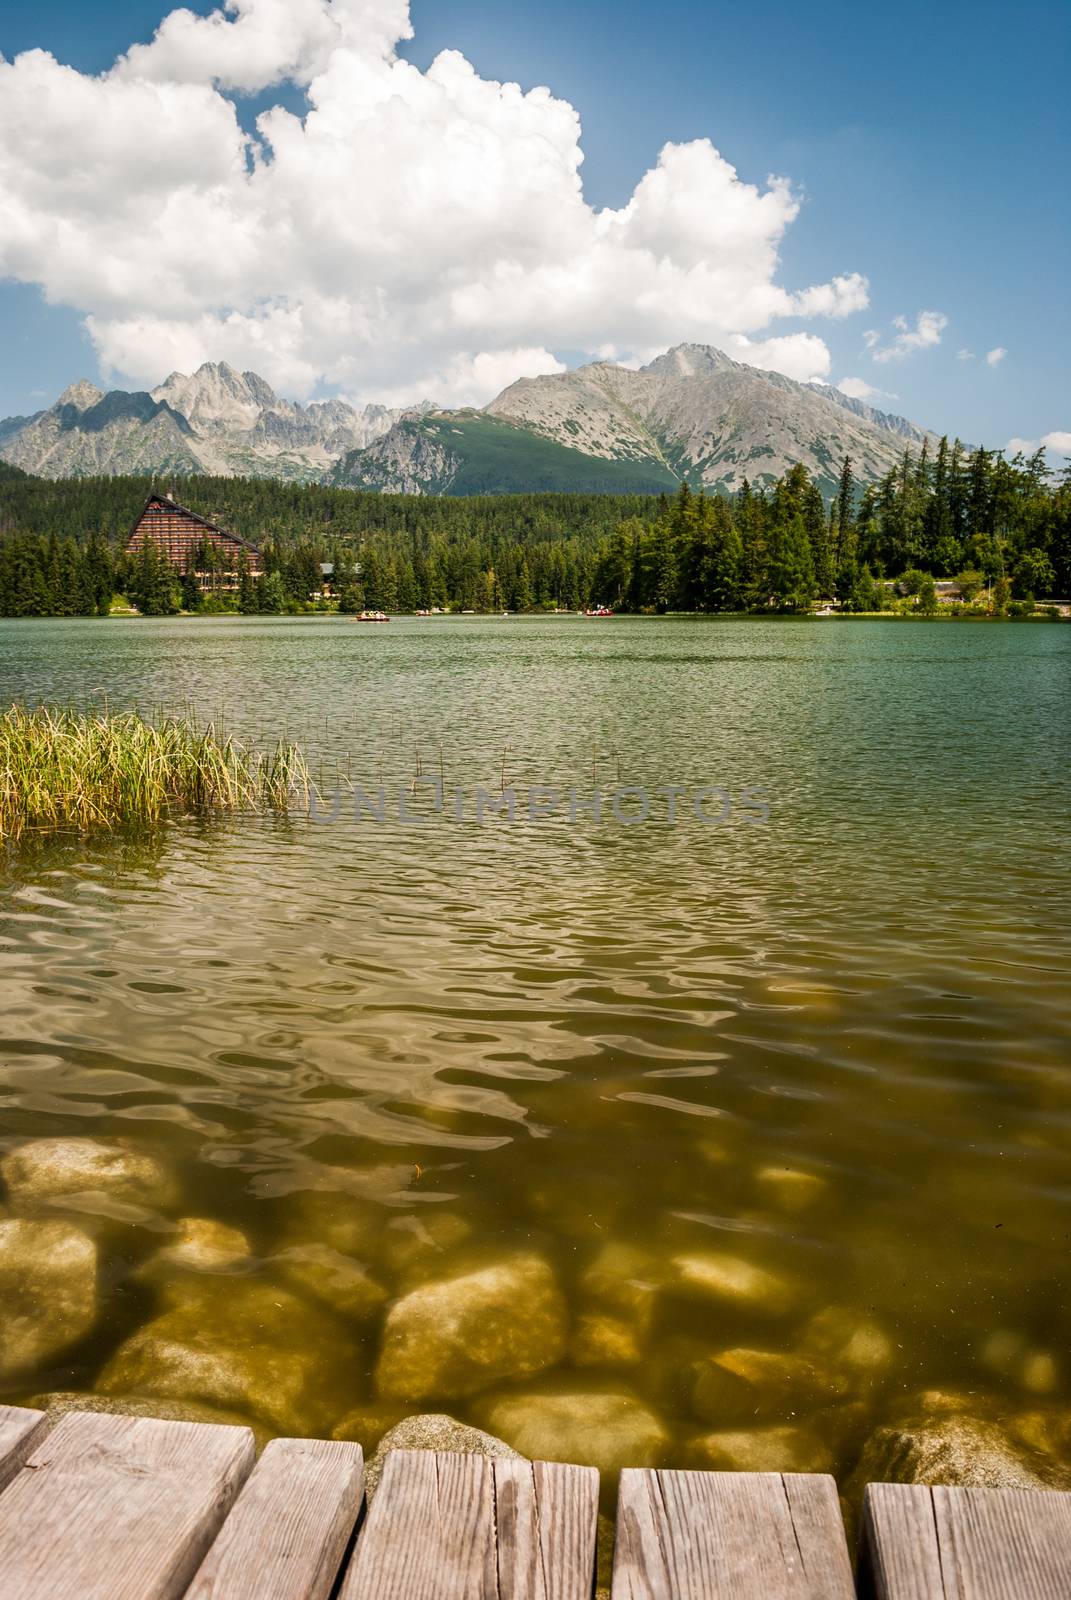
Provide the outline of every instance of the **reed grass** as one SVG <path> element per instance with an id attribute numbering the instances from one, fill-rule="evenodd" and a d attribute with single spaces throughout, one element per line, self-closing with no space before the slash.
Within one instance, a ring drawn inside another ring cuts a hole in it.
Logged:
<path id="1" fill-rule="evenodd" d="M 178 813 L 234 812 L 286 808 L 296 802 L 308 805 L 311 787 L 306 763 L 298 750 L 282 740 L 269 751 L 246 747 L 211 725 L 200 729 L 191 719 L 166 717 L 154 722 L 135 713 L 82 715 L 72 710 L 44 708 L 29 711 L 14 706 L 0 717 L 0 840 L 15 840 L 25 833 L 67 829 L 82 831 L 151 826 Z"/>

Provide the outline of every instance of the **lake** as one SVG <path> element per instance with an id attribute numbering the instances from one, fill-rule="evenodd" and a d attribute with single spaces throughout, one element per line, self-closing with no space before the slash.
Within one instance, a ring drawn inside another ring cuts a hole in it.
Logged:
<path id="1" fill-rule="evenodd" d="M 3 1145 L 83 1135 L 151 1156 L 168 1178 L 155 1195 L 70 1194 L 47 1209 L 90 1233 L 99 1251 L 99 1304 L 88 1331 L 2 1379 L 6 1401 L 67 1390 L 188 1400 L 278 1431 L 355 1432 L 367 1446 L 401 1412 L 443 1410 L 529 1446 L 556 1416 L 571 1458 L 607 1464 L 615 1448 L 664 1465 L 764 1465 L 772 1441 L 785 1467 L 830 1466 L 846 1479 L 868 1435 L 938 1390 L 979 1412 L 1059 1427 L 1071 1407 L 1066 1265 L 1071 1223 L 1071 897 L 1068 884 L 1071 631 L 1068 627 L 568 617 L 397 619 L 385 628 L 312 618 L 0 622 L 0 698 L 162 711 L 190 708 L 253 740 L 295 739 L 340 814 L 176 822 L 154 838 L 58 839 L 0 855 Z M 490 1306 L 487 1353 L 429 1351 L 418 1291 L 468 1275 Z M 412 1295 L 408 1324 L 383 1369 L 393 1305 Z M 281 1378 L 287 1344 L 317 1357 L 301 1381 Z M 226 1225 L 186 1239 L 174 1230 L 180 1217 Z M 518 1303 L 495 1311 L 496 1282 Z"/>

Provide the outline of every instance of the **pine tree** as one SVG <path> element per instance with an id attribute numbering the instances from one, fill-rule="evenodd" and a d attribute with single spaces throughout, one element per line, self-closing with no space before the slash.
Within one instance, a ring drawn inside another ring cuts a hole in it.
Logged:
<path id="1" fill-rule="evenodd" d="M 251 574 L 247 551 L 243 548 L 239 551 L 237 572 L 238 590 L 238 609 L 241 614 L 254 614 L 257 609 L 257 597 L 256 586 Z"/>
<path id="2" fill-rule="evenodd" d="M 702 576 L 703 608 L 714 611 L 738 611 L 743 606 L 743 545 L 727 506 L 720 499 L 714 502 Z"/>
<path id="3" fill-rule="evenodd" d="M 810 543 L 802 514 L 796 512 L 786 520 L 776 520 L 769 540 L 766 575 L 766 586 L 772 603 L 781 610 L 805 610 L 814 597 L 815 578 Z"/>
<path id="4" fill-rule="evenodd" d="M 855 498 L 855 483 L 851 457 L 846 455 L 841 470 L 835 501 L 836 556 L 839 560 L 840 546 L 845 541 L 853 526 Z"/>

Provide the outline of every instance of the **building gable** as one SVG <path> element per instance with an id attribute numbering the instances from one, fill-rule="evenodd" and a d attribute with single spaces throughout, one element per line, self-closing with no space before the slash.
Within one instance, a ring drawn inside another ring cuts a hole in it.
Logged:
<path id="1" fill-rule="evenodd" d="M 127 554 L 135 554 L 148 542 L 152 543 L 175 570 L 182 573 L 195 571 L 202 548 L 208 544 L 222 559 L 223 570 L 237 572 L 241 554 L 244 550 L 251 576 L 262 574 L 263 565 L 259 549 L 177 503 L 168 495 L 151 494 L 126 541 Z"/>

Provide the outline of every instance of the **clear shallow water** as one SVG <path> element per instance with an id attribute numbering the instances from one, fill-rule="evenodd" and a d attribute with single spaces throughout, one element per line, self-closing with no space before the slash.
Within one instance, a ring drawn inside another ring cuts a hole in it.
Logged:
<path id="1" fill-rule="evenodd" d="M 318 619 L 0 623 L 0 699 L 193 708 L 252 735 L 297 738 L 329 787 L 393 785 L 440 774 L 466 796 L 514 783 L 523 794 L 517 819 L 393 821 L 178 823 L 153 841 L 59 841 L 13 853 L 0 868 L 0 1098 L 3 1142 L 74 1133 L 131 1140 L 174 1166 L 182 1195 L 166 1216 L 210 1216 L 246 1229 L 254 1245 L 250 1274 L 273 1285 L 303 1197 L 384 1162 L 406 1169 L 382 1208 L 386 1240 L 436 1215 L 461 1220 L 470 1237 L 403 1269 L 387 1247 L 368 1264 L 391 1296 L 480 1252 L 538 1251 L 553 1264 L 575 1318 L 600 1308 L 583 1274 L 607 1241 L 628 1241 L 658 1262 L 710 1250 L 759 1265 L 792 1284 L 792 1310 L 661 1292 L 641 1362 L 590 1364 L 578 1347 L 522 1390 L 604 1388 L 637 1396 L 665 1427 L 664 1461 L 682 1465 L 710 1423 L 693 1406 L 690 1362 L 729 1347 L 802 1350 L 813 1315 L 832 1304 L 885 1337 L 877 1369 L 849 1376 L 850 1428 L 771 1398 L 758 1420 L 812 1426 L 846 1473 L 865 1433 L 925 1388 L 971 1389 L 1013 1412 L 1068 1408 L 1066 1260 L 1071 1226 L 1071 895 L 1068 882 L 1071 629 L 1052 627 L 470 618 L 364 627 Z M 6 1380 L 5 1398 L 94 1386 L 114 1351 L 153 1311 L 137 1268 L 165 1235 L 167 1218 L 150 1214 L 104 1240 L 101 1318 L 89 1338 L 41 1370 Z M 646 824 L 523 815 L 527 785 L 602 786 L 763 788 L 770 822 L 703 826 L 683 803 L 672 827 L 660 799 Z M 343 1376 L 311 1432 L 372 1398 L 382 1314 L 337 1322 Z M 442 1395 L 412 1408 L 479 1417 L 487 1397 Z"/>

